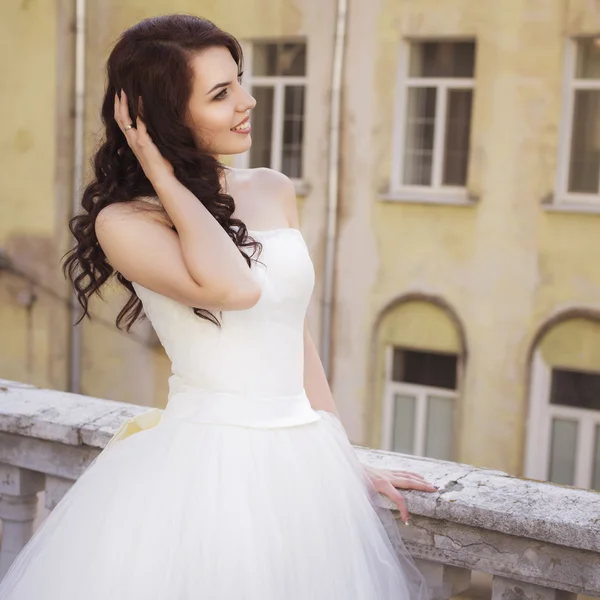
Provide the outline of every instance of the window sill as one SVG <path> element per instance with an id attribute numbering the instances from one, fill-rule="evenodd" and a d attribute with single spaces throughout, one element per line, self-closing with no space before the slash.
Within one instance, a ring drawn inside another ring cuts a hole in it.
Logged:
<path id="1" fill-rule="evenodd" d="M 422 191 L 424 190 L 410 190 L 399 190 L 383 192 L 379 194 L 380 200 L 406 203 L 425 204 L 447 205 L 456 206 L 472 206 L 477 203 L 477 199 L 474 195 L 469 194 L 467 190 L 454 190 L 450 191 L 440 190 Z"/>
<path id="2" fill-rule="evenodd" d="M 600 197 L 599 195 L 597 204 L 591 203 L 578 203 L 570 201 L 568 202 L 563 201 L 545 202 L 542 203 L 543 209 L 548 212 L 570 213 L 577 214 L 600 214 Z"/>
<path id="3" fill-rule="evenodd" d="M 292 179 L 295 188 L 295 192 L 297 196 L 306 196 L 312 191 L 312 187 L 306 180 L 298 179 Z"/>

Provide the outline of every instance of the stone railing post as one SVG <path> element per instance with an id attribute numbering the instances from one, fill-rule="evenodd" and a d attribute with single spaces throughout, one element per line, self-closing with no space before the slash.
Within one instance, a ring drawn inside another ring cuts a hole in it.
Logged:
<path id="1" fill-rule="evenodd" d="M 41 473 L 22 468 L 4 464 L 0 464 L 0 518 L 3 524 L 2 539 L 0 549 L 0 579 L 4 576 L 15 558 L 33 534 L 33 524 L 37 513 L 38 505 L 37 493 L 43 489 L 45 476 Z"/>
<path id="2" fill-rule="evenodd" d="M 416 558 L 414 560 L 416 565 L 424 576 L 430 593 L 429 600 L 448 600 L 453 596 L 457 595 L 469 588 L 471 580 L 471 570 L 428 560 Z"/>

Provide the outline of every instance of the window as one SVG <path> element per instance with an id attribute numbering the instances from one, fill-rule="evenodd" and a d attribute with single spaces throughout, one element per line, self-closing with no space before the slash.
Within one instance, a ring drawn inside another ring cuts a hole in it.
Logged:
<path id="1" fill-rule="evenodd" d="M 388 360 L 384 401 L 382 445 L 384 449 L 393 451 L 445 460 L 453 460 L 454 420 L 454 412 L 457 396 L 458 357 L 456 355 L 410 350 L 395 347 L 388 349 Z"/>
<path id="2" fill-rule="evenodd" d="M 246 73 L 244 79 L 257 103 L 252 112 L 252 145 L 245 158 L 245 167 L 269 167 L 282 172 L 293 179 L 300 180 L 303 176 L 303 149 L 306 83 L 306 44 L 299 42 L 285 42 L 267 43 L 257 42 L 250 45 L 246 52 Z"/>
<path id="3" fill-rule="evenodd" d="M 528 429 L 528 443 L 526 476 L 565 485 L 600 491 L 600 373 L 547 366 L 539 352 L 535 354 L 532 375 L 532 387 L 531 410 Z"/>
<path id="4" fill-rule="evenodd" d="M 395 164 L 392 187 L 396 189 L 403 189 L 450 191 L 466 187 L 468 169 L 471 120 L 474 89 L 475 53 L 475 41 L 424 41 L 410 43 L 404 47 L 400 78 L 397 136 L 395 146 Z"/>
<path id="5" fill-rule="evenodd" d="M 566 202 L 587 203 L 600 201 L 600 37 L 568 41 L 566 54 L 565 85 L 563 107 L 563 133 L 559 149 L 558 200 Z"/>

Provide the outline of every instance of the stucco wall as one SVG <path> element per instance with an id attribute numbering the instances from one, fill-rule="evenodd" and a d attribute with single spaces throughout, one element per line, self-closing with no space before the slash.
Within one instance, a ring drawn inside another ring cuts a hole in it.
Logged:
<path id="1" fill-rule="evenodd" d="M 354 441 L 376 446 L 381 416 L 380 369 L 372 342 L 379 314 L 395 299 L 408 293 L 438 296 L 454 308 L 466 332 L 470 354 L 460 397 L 459 461 L 521 473 L 528 401 L 527 394 L 529 349 L 543 322 L 564 306 L 597 306 L 600 299 L 600 274 L 592 258 L 600 252 L 600 216 L 548 212 L 543 205 L 553 193 L 556 175 L 565 35 L 600 30 L 600 21 L 594 3 L 580 2 L 567 3 L 562 1 L 508 0 L 502 3 L 453 0 L 442 3 L 431 0 L 382 2 L 366 7 L 354 6 L 351 14 L 349 52 L 347 72 L 346 136 L 361 143 L 345 145 L 342 223 L 338 264 L 340 294 L 336 314 L 336 351 L 334 385 L 338 396 L 347 399 Z M 478 201 L 472 206 L 427 205 L 382 200 L 390 181 L 399 48 L 401 38 L 476 38 L 477 52 L 468 191 Z"/>

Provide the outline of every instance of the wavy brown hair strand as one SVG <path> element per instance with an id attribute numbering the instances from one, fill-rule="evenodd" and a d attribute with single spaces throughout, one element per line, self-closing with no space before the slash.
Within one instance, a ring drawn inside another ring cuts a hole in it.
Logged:
<path id="1" fill-rule="evenodd" d="M 242 50 L 237 40 L 210 21 L 193 15 L 175 14 L 146 19 L 126 30 L 115 45 L 107 61 L 107 83 L 101 110 L 104 137 L 92 160 L 93 178 L 83 192 L 81 204 L 82 211 L 69 221 L 69 228 L 75 239 L 75 246 L 64 256 L 63 273 L 71 282 L 83 311 L 76 324 L 89 315 L 89 299 L 94 292 L 102 299 L 101 287 L 114 276 L 131 294 L 116 320 L 117 328 L 129 331 L 142 312 L 142 304 L 129 280 L 112 268 L 95 235 L 95 222 L 100 210 L 109 204 L 132 201 L 140 197 L 157 195 L 114 118 L 114 97 L 122 88 L 127 95 L 129 112 L 135 125 L 138 114 L 142 117 L 153 140 L 163 156 L 173 165 L 175 175 L 203 204 L 230 236 L 250 266 L 255 254 L 261 251 L 261 244 L 249 237 L 245 224 L 232 216 L 235 209 L 234 199 L 220 188 L 225 166 L 198 145 L 191 130 L 186 123 L 187 106 L 192 93 L 193 77 L 190 59 L 208 47 L 226 47 L 236 63 L 240 77 L 243 66 Z M 209 310 L 193 307 L 195 314 L 221 327 L 220 321 Z M 247 247 L 251 248 L 250 256 L 242 250 Z"/>

